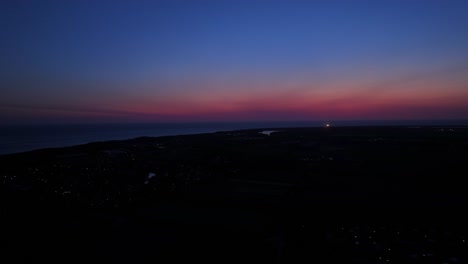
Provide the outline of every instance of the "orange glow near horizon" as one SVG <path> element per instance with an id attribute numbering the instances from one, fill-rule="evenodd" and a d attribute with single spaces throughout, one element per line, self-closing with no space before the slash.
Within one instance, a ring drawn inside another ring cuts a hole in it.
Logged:
<path id="1" fill-rule="evenodd" d="M 29 104 L 25 106 L 4 106 L 0 114 L 11 119 L 52 119 L 73 120 L 150 121 L 241 121 L 330 120 L 389 119 L 424 119 L 439 118 L 443 119 L 468 118 L 468 90 L 464 88 L 464 82 L 457 79 L 450 81 L 440 77 L 434 78 L 430 76 L 426 79 L 420 79 L 407 82 L 379 82 L 366 79 L 359 81 L 335 81 L 316 83 L 304 81 L 293 83 L 285 81 L 274 82 L 234 81 L 228 84 L 224 82 L 182 82 L 161 92 L 154 88 L 159 85 L 135 86 L 131 93 L 103 95 L 87 98 L 60 95 L 60 104 L 53 101 L 39 105 Z"/>
<path id="2" fill-rule="evenodd" d="M 271 89 L 274 91 L 261 93 L 259 88 L 252 88 L 252 92 L 244 91 L 237 93 L 219 93 L 206 94 L 202 91 L 197 95 L 167 98 L 165 100 L 149 99 L 129 101 L 124 105 L 120 104 L 120 109 L 124 109 L 130 113 L 139 113 L 149 117 L 155 114 L 155 119 L 167 117 L 184 120 L 257 120 L 268 119 L 272 120 L 297 119 L 358 119 L 381 118 L 387 119 L 432 118 L 462 117 L 467 114 L 468 92 L 461 89 L 441 89 L 437 86 L 430 86 L 426 85 L 421 87 L 399 88 L 390 87 L 388 91 L 375 91 L 371 89 L 358 88 L 309 90 L 302 88 L 285 92 L 278 89 Z M 448 88 L 454 85 L 447 85 Z M 116 105 L 113 109 L 117 109 Z"/>
<path id="3" fill-rule="evenodd" d="M 0 123 L 106 122 L 263 121 L 430 119 L 468 119 L 468 39 L 466 32 L 468 1 L 439 1 L 421 4 L 416 1 L 375 1 L 371 5 L 366 1 L 341 4 L 310 1 L 268 3 L 251 1 L 202 1 L 196 4 L 191 1 L 146 1 L 136 4 L 130 1 L 113 5 L 98 2 L 92 5 L 75 1 L 62 1 L 58 4 L 36 5 L 6 1 L 6 8 L 0 8 L 8 25 L 2 32 L 1 50 L 5 58 L 0 61 Z"/>

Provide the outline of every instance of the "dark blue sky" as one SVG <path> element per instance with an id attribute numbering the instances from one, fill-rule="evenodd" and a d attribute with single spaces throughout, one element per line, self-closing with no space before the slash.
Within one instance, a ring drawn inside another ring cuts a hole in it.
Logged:
<path id="1" fill-rule="evenodd" d="M 430 118 L 436 112 L 439 118 L 468 118 L 468 113 L 463 106 L 467 102 L 468 30 L 468 1 L 407 1 L 4 1 L 0 4 L 1 42 L 0 83 L 3 95 L 0 101 L 0 117 L 12 121 L 29 121 L 38 119 L 75 120 L 235 120 L 350 118 Z M 387 111 L 395 108 L 401 109 L 393 115 Z M 382 92 L 385 97 L 373 98 Z"/>

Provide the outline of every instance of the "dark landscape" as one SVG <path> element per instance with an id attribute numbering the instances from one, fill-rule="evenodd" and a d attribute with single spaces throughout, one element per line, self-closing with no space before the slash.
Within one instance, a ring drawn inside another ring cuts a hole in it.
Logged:
<path id="1" fill-rule="evenodd" d="M 70 147 L 49 149 L 0 156 L 2 228 L 1 232 L 2 258 L 22 262 L 138 263 L 143 262 L 250 263 L 467 263 L 467 216 L 466 167 L 468 160 L 468 127 L 423 126 L 419 127 L 398 126 L 390 127 L 332 127 L 317 128 L 271 128 L 179 136 L 143 137 L 130 140 L 99 142 Z"/>
<path id="2" fill-rule="evenodd" d="M 468 146 L 468 0 L 51 0 L 0 0 L 0 263 L 175 263 L 388 264 L 468 264 L 468 194 L 467 190 Z"/>

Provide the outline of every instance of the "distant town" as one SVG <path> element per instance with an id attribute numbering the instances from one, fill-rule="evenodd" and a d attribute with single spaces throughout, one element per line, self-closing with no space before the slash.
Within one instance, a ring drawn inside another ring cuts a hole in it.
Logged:
<path id="1" fill-rule="evenodd" d="M 76 246 L 84 242 L 93 249 L 82 252 L 82 257 L 95 255 L 120 261 L 133 259 L 135 254 L 147 258 L 153 256 L 168 257 L 169 252 L 185 251 L 212 256 L 237 255 L 232 260 L 239 260 L 245 257 L 263 259 L 267 256 L 285 263 L 316 259 L 362 263 L 369 259 L 372 263 L 462 263 L 466 260 L 466 230 L 464 210 L 467 204 L 463 173 L 468 155 L 468 127 L 334 127 L 328 124 L 321 128 L 273 128 L 151 138 L 147 137 L 121 141 L 100 142 L 71 147 L 50 149 L 0 156 L 0 170 L 4 212 L 11 226 L 25 230 L 20 239 L 12 228 L 8 236 L 13 251 L 25 238 L 38 243 L 30 253 L 23 253 L 25 258 L 39 250 L 59 249 L 68 254 L 77 254 L 72 247 L 62 245 L 60 241 Z M 62 239 L 51 244 L 41 241 L 47 236 Z M 101 231 L 124 235 L 118 237 L 99 235 Z M 103 248 L 95 249 L 92 243 L 105 244 Z M 113 250 L 123 246 L 128 250 L 117 253 Z M 133 252 L 140 248 L 152 247 L 145 252 Z M 207 248 L 214 248 L 216 252 L 206 253 Z M 181 261 L 189 256 L 179 255 Z M 312 248 L 320 249 L 311 255 Z"/>

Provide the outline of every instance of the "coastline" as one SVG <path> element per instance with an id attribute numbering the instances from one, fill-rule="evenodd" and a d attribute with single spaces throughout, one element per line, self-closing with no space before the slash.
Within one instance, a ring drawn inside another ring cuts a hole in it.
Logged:
<path id="1" fill-rule="evenodd" d="M 0 125 L 0 155 L 24 152 L 46 148 L 53 148 L 68 147 L 76 145 L 113 140 L 127 140 L 142 137 L 174 136 L 227 131 L 255 129 L 314 127 L 323 127 L 328 123 L 335 127 L 365 127 L 406 126 L 417 127 L 440 126 L 448 126 L 463 127 L 468 125 L 468 121 L 458 120 L 448 120 L 432 121 L 417 120 L 371 121 L 335 121 L 331 122 L 319 121 L 257 122 L 224 122 L 174 123 L 149 123 L 123 124 L 119 123 L 111 124 L 82 124 L 18 125 Z"/>
<path id="2" fill-rule="evenodd" d="M 215 262 L 220 259 L 237 262 L 247 258 L 261 261 L 270 258 L 287 262 L 301 262 L 304 258 L 325 263 L 341 263 L 352 260 L 356 263 L 371 256 L 383 248 L 392 248 L 393 257 L 403 261 L 435 252 L 418 252 L 426 244 L 439 248 L 437 257 L 444 258 L 457 257 L 462 263 L 465 257 L 463 240 L 467 236 L 465 208 L 468 204 L 463 177 L 458 173 L 466 167 L 468 129 L 429 127 L 400 127 L 269 128 L 174 136 L 144 137 L 127 140 L 98 142 L 63 148 L 50 149 L 0 156 L 0 184 L 2 199 L 1 207 L 8 230 L 4 235 L 9 242 L 9 253 L 26 261 L 31 258 L 59 260 L 73 255 L 77 261 L 91 258 L 123 263 L 153 258 L 187 261 L 196 256 Z M 265 130 L 282 130 L 268 135 L 260 134 Z M 348 254 L 336 254 L 336 248 Z M 310 248 L 314 248 L 314 255 L 310 256 Z M 401 240 L 394 235 L 402 233 Z M 236 256 L 228 260 L 226 256 Z"/>

